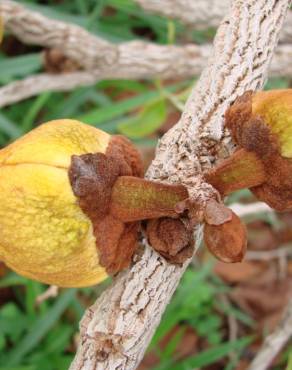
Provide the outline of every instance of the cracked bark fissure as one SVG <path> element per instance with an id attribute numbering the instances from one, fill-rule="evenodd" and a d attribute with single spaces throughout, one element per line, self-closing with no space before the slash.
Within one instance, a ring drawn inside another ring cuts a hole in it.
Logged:
<path id="1" fill-rule="evenodd" d="M 192 197 L 205 201 L 212 190 L 202 179 L 201 173 L 211 167 L 219 157 L 225 156 L 232 151 L 233 145 L 228 134 L 223 128 L 223 116 L 226 109 L 235 98 L 250 89 L 254 90 L 262 87 L 283 20 L 290 2 L 286 0 L 235 0 L 229 13 L 219 27 L 215 40 L 213 55 L 188 100 L 180 121 L 162 139 L 157 149 L 156 157 L 147 173 L 147 178 L 174 183 L 182 183 L 187 186 Z M 144 252 L 130 269 L 120 274 L 113 283 L 101 296 L 92 307 L 88 309 L 81 323 L 81 337 L 76 356 L 71 366 L 70 370 L 117 369 L 135 369 L 138 365 L 169 301 L 188 263 L 181 268 L 168 264 L 146 245 Z M 197 246 L 200 241 L 201 229 L 199 226 L 195 231 Z"/>

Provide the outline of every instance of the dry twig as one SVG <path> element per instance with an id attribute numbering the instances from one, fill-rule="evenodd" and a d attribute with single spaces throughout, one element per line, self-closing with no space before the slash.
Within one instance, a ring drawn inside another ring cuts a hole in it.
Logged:
<path id="1" fill-rule="evenodd" d="M 234 203 L 230 205 L 230 208 L 240 217 L 249 216 L 255 214 L 264 212 L 265 213 L 270 213 L 275 211 L 266 204 L 267 203 L 259 202 L 254 202 L 256 203 L 246 204 Z"/>
<path id="2" fill-rule="evenodd" d="M 137 3 L 144 9 L 149 12 L 152 12 L 156 14 L 179 20 L 183 23 L 195 29 L 206 29 L 210 27 L 216 28 L 225 14 L 227 13 L 231 3 L 231 0 L 195 0 L 197 1 L 189 0 L 133 0 Z M 281 32 L 280 41 L 291 43 L 292 39 L 292 13 L 289 12 L 286 19 L 284 26 Z"/>
<path id="3" fill-rule="evenodd" d="M 120 68 L 119 63 L 116 68 L 111 67 L 107 70 L 101 71 L 98 69 L 58 74 L 51 74 L 45 73 L 33 75 L 21 80 L 12 82 L 0 88 L 0 108 L 20 101 L 46 91 L 69 91 L 81 86 L 85 86 L 94 84 L 103 79 L 126 78 L 126 79 L 157 78 L 165 79 L 172 78 L 189 78 L 200 74 L 204 66 L 208 61 L 211 51 L 210 45 L 178 47 L 174 48 L 167 46 L 158 46 L 157 44 L 155 53 L 151 56 L 150 52 L 145 55 L 145 64 L 143 68 L 134 68 L 137 58 L 133 58 L 131 64 L 129 58 L 128 68 Z M 269 76 L 292 76 L 292 45 L 281 45 L 276 49 L 269 72 Z M 138 47 L 136 52 L 143 56 L 143 52 Z M 172 61 L 176 59 L 177 65 Z M 177 69 L 173 70 L 174 65 Z"/>
<path id="4" fill-rule="evenodd" d="M 192 45 L 185 45 L 185 47 L 157 45 L 149 42 L 135 41 L 113 44 L 91 34 L 79 26 L 51 19 L 29 9 L 18 3 L 7 0 L 0 0 L 0 13 L 4 20 L 5 29 L 14 35 L 20 40 L 25 43 L 39 45 L 50 48 L 59 48 L 65 56 L 69 57 L 82 67 L 106 78 L 145 78 L 157 76 L 163 78 L 184 77 L 198 74 L 202 69 L 210 50 L 209 46 L 203 47 Z"/>
<path id="5" fill-rule="evenodd" d="M 0 88 L 0 108 L 49 90 L 56 91 L 68 91 L 80 86 L 93 84 L 102 79 L 124 78 L 129 79 L 154 78 L 168 79 L 189 78 L 199 74 L 207 62 L 211 52 L 211 45 L 188 45 L 182 46 L 156 45 L 152 43 L 137 41 L 127 42 L 116 45 L 94 36 L 78 26 L 50 19 L 19 4 L 8 0 L 0 0 L 0 12 L 5 21 L 5 28 L 25 43 L 30 43 L 55 48 L 60 48 L 67 57 L 71 58 L 86 70 L 57 75 L 49 74 L 41 74 L 29 77 L 21 81 L 16 81 Z M 270 76 L 292 76 L 292 68 L 291 64 L 292 50 L 291 45 L 281 45 L 277 50 L 273 59 L 270 71 Z"/>
<path id="6" fill-rule="evenodd" d="M 282 320 L 276 329 L 273 333 L 267 336 L 261 348 L 256 355 L 256 356 L 247 370 L 266 370 L 271 364 L 273 360 L 276 356 L 289 340 L 292 336 L 292 299 L 290 299 L 284 313 Z"/>
<path id="7" fill-rule="evenodd" d="M 148 171 L 147 177 L 156 180 L 186 184 L 192 197 L 203 202 L 215 191 L 203 180 L 202 173 L 209 168 L 222 153 L 230 152 L 232 148 L 229 135 L 223 129 L 223 117 L 226 109 L 234 99 L 248 89 L 259 89 L 263 84 L 267 71 L 290 0 L 235 0 L 229 14 L 218 29 L 214 45 L 214 53 L 195 88 L 189 98 L 179 123 L 164 136 L 157 149 L 156 157 Z M 182 268 L 168 264 L 153 250 L 146 246 L 144 253 L 138 257 L 132 267 L 119 275 L 113 283 L 86 313 L 81 323 L 81 339 L 76 357 L 71 366 L 71 370 L 126 369 L 135 369 L 141 360 L 150 340 L 173 293 L 189 261 Z M 201 229 L 198 225 L 195 235 L 198 246 Z M 212 147 L 212 156 L 209 154 Z"/>
<path id="8" fill-rule="evenodd" d="M 52 285 L 50 286 L 49 286 L 47 290 L 46 290 L 41 294 L 37 296 L 36 300 L 36 304 L 39 305 L 43 302 L 50 298 L 53 298 L 57 296 L 59 291 L 59 288 L 57 286 L 53 285 Z"/>
<path id="9" fill-rule="evenodd" d="M 292 256 L 292 247 L 291 245 L 287 245 L 276 249 L 265 251 L 248 251 L 245 258 L 248 260 L 261 261 L 269 261 L 273 259 L 277 259 L 286 258 Z"/>

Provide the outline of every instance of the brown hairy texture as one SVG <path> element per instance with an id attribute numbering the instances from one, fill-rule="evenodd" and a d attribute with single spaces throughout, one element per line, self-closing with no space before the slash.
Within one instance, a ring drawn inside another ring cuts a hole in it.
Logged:
<path id="1" fill-rule="evenodd" d="M 263 118 L 259 116 L 253 116 L 246 125 L 242 129 L 240 138 L 239 145 L 248 151 L 251 151 L 255 153 L 261 158 L 268 155 L 272 155 L 275 153 L 279 153 L 279 145 L 277 137 L 271 133 L 270 129 L 264 122 Z"/>
<path id="2" fill-rule="evenodd" d="M 267 203 L 271 207 L 278 211 L 288 211 L 292 209 L 292 161 L 288 159 L 281 157 L 281 155 L 277 153 L 272 154 L 274 155 L 267 156 L 263 158 L 263 160 L 267 174 L 267 181 L 261 185 L 250 189 L 257 197 L 259 199 Z"/>
<path id="3" fill-rule="evenodd" d="M 218 203 L 215 199 L 212 199 L 207 202 L 205 210 L 204 218 L 205 222 L 209 224 L 210 225 L 220 225 L 226 222 L 231 221 L 232 217 L 232 211 L 222 203 Z"/>
<path id="4" fill-rule="evenodd" d="M 158 218 L 160 219 L 149 220 L 147 223 L 147 227 L 146 232 L 149 242 L 154 249 L 168 261 L 175 264 L 182 264 L 189 258 L 192 256 L 194 249 L 194 242 L 191 228 L 187 228 L 181 219 L 163 218 Z"/>
<path id="5" fill-rule="evenodd" d="M 118 161 L 119 161 L 121 168 L 120 176 L 127 176 L 143 177 L 143 163 L 140 154 L 136 148 L 131 142 L 130 140 L 125 137 L 121 135 L 112 136 L 106 151 L 106 155 L 113 158 Z"/>
<path id="6" fill-rule="evenodd" d="M 126 224 L 114 217 L 113 215 L 109 214 L 102 219 L 97 223 L 94 231 L 99 251 L 100 260 L 100 264 L 105 267 L 109 274 L 114 274 L 129 266 L 130 263 L 137 246 L 138 232 L 140 226 L 140 222 L 130 223 Z"/>
<path id="7" fill-rule="evenodd" d="M 148 181 L 130 176 L 120 176 L 116 181 L 112 190 L 111 205 L 110 204 L 111 213 L 121 220 L 126 222 L 130 222 L 145 219 L 164 217 L 178 217 L 178 213 L 176 211 L 176 205 L 180 202 L 188 197 L 188 191 L 183 185 L 170 185 L 152 181 Z"/>
<path id="8" fill-rule="evenodd" d="M 84 213 L 89 217 L 92 223 L 101 265 L 106 268 L 107 272 L 112 274 L 117 272 L 124 268 L 129 266 L 136 247 L 135 244 L 140 223 L 125 223 L 110 213 L 110 206 L 112 189 L 114 184 L 119 176 L 142 176 L 142 161 L 140 155 L 133 145 L 128 139 L 121 136 L 112 136 L 105 154 L 101 153 L 90 153 L 78 156 L 73 155 L 71 161 L 71 165 L 68 173 L 70 182 L 74 195 L 78 198 L 79 204 Z"/>
<path id="9" fill-rule="evenodd" d="M 248 151 L 253 151 L 261 157 L 270 153 L 279 151 L 279 145 L 276 136 L 271 134 L 269 127 L 265 124 L 264 120 L 261 116 L 252 114 L 252 98 L 254 94 L 252 91 L 248 91 L 238 98 L 235 101 L 225 113 L 225 125 L 231 132 L 232 137 L 235 143 Z"/>
<path id="10" fill-rule="evenodd" d="M 256 96 L 258 100 L 266 98 L 266 93 L 253 93 L 249 91 L 235 101 L 227 111 L 225 115 L 225 123 L 227 128 L 230 129 L 232 137 L 236 144 L 243 148 L 238 150 L 212 170 L 206 176 L 206 180 L 211 184 L 222 194 L 227 194 L 233 191 L 246 187 L 250 188 L 253 193 L 261 200 L 265 202 L 273 208 L 279 211 L 286 211 L 292 209 L 292 160 L 282 157 L 280 149 L 280 144 L 277 135 L 272 133 L 270 127 L 265 123 L 264 116 L 253 114 L 252 109 L 253 97 Z"/>
<path id="11" fill-rule="evenodd" d="M 253 91 L 246 91 L 242 96 L 238 97 L 225 113 L 225 125 L 231 132 L 232 137 L 235 143 L 239 145 L 241 134 L 242 136 L 242 130 L 248 121 L 251 116 L 252 112 L 252 101 Z"/>
<path id="12" fill-rule="evenodd" d="M 94 227 L 96 223 L 98 223 L 101 217 L 105 216 L 108 212 L 111 196 L 111 189 L 119 174 L 119 164 L 112 158 L 108 158 L 104 153 L 97 153 L 93 154 L 86 154 L 78 156 L 73 155 L 71 159 L 71 165 L 68 173 L 71 186 L 76 197 L 78 197 L 80 207 L 83 211 L 91 220 Z"/>
<path id="13" fill-rule="evenodd" d="M 217 226 L 215 225 L 205 224 L 204 229 L 204 241 L 209 250 L 215 257 L 221 261 L 225 262 L 230 263 L 240 262 L 243 258 L 246 250 L 247 241 L 246 230 L 245 226 L 240 219 L 236 214 L 232 212 L 232 217 L 231 221 L 226 222 L 223 224 Z"/>

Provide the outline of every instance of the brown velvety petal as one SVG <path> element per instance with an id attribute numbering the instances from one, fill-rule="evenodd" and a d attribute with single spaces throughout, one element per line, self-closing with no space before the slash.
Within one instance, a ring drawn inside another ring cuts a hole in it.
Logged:
<path id="1" fill-rule="evenodd" d="M 169 262 L 177 264 L 181 264 L 191 257 L 194 251 L 194 243 L 192 231 L 187 229 L 183 222 L 179 219 L 165 218 L 161 218 L 148 221 L 146 233 L 151 246 Z"/>
<path id="2" fill-rule="evenodd" d="M 242 260 L 245 254 L 247 241 L 246 230 L 245 225 L 241 221 L 237 215 L 232 212 L 232 220 L 218 226 L 213 225 L 205 224 L 204 231 L 204 241 L 209 250 L 215 257 L 224 262 L 230 263 L 239 262 Z"/>
<path id="3" fill-rule="evenodd" d="M 140 154 L 136 148 L 131 142 L 131 141 L 124 136 L 119 135 L 112 136 L 107 149 L 106 152 L 107 157 L 114 159 L 116 163 L 119 163 L 120 169 L 119 176 L 128 176 L 143 177 L 143 164 L 142 159 Z"/>
<path id="4" fill-rule="evenodd" d="M 107 215 L 97 224 L 94 231 L 96 238 L 96 242 L 98 246 L 99 256 L 101 265 L 106 268 L 107 272 L 110 274 L 114 274 L 129 266 L 137 246 L 137 235 L 139 228 L 139 223 L 125 224 L 111 215 Z"/>
<path id="5" fill-rule="evenodd" d="M 226 194 L 239 188 L 248 187 L 261 200 L 278 211 L 292 210 L 292 160 L 281 155 L 281 138 L 286 135 L 286 144 L 290 134 L 287 130 L 290 122 L 289 118 L 290 112 L 287 106 L 291 105 L 291 90 L 279 90 L 274 92 L 258 92 L 253 94 L 249 91 L 236 100 L 232 106 L 227 110 L 225 117 L 226 126 L 230 129 L 233 139 L 241 148 L 230 157 L 224 161 L 207 175 L 210 179 L 210 183 L 222 193 Z M 259 181 L 252 184 L 253 177 Z M 254 159 L 246 154 L 253 153 Z M 283 103 L 283 113 L 281 109 Z M 256 107 L 254 113 L 254 104 Z"/>
<path id="6" fill-rule="evenodd" d="M 78 198 L 80 206 L 84 212 L 92 221 L 93 225 L 108 212 L 111 196 L 111 189 L 119 174 L 119 165 L 112 159 L 101 153 L 89 154 L 91 153 L 78 156 L 73 155 L 71 159 L 71 165 L 68 172 L 69 178 L 74 195 Z"/>
<path id="7" fill-rule="evenodd" d="M 232 137 L 236 144 L 239 144 L 241 140 L 242 134 L 244 127 L 250 118 L 252 113 L 252 101 L 253 91 L 246 91 L 242 96 L 238 97 L 225 113 L 225 125 L 231 132 Z"/>

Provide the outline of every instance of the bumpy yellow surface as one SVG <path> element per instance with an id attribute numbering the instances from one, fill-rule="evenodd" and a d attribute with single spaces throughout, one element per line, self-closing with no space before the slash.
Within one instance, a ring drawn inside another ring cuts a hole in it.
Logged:
<path id="1" fill-rule="evenodd" d="M 20 274 L 47 283 L 67 287 L 76 287 L 96 284 L 107 277 L 105 270 L 99 266 L 97 250 L 92 230 L 91 222 L 80 208 L 71 188 L 68 177 L 68 168 L 70 164 L 72 154 L 81 154 L 99 152 L 105 152 L 110 136 L 105 133 L 90 126 L 71 120 L 60 120 L 50 122 L 41 126 L 15 142 L 0 152 L 0 257 L 7 265 Z"/>
<path id="2" fill-rule="evenodd" d="M 281 155 L 287 158 L 292 158 L 292 89 L 287 89 L 283 90 L 278 90 L 259 92 L 254 95 L 252 102 L 252 113 L 261 115 L 265 120 L 266 123 L 271 127 L 271 131 L 276 134 L 279 139 L 281 147 Z"/>

